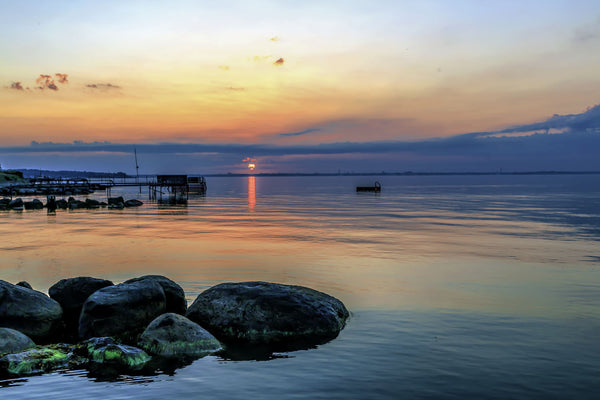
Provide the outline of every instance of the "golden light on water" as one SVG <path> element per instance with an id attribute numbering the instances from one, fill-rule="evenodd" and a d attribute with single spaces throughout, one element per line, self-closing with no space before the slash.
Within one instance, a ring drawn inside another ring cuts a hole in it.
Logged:
<path id="1" fill-rule="evenodd" d="M 249 211 L 254 212 L 254 210 L 256 203 L 256 189 L 255 176 L 248 176 L 248 207 Z"/>

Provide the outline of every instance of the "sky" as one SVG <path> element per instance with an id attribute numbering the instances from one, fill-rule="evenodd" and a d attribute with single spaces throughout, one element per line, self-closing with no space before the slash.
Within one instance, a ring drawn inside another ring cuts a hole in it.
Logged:
<path id="1" fill-rule="evenodd" d="M 595 107 L 600 101 L 600 4 L 597 0 L 415 1 L 151 1 L 16 1 L 0 0 L 0 167 L 6 168 L 63 169 L 135 173 L 134 149 L 138 155 L 140 173 L 247 173 L 249 163 L 256 164 L 255 172 L 426 172 L 566 170 L 600 170 L 600 111 Z"/>

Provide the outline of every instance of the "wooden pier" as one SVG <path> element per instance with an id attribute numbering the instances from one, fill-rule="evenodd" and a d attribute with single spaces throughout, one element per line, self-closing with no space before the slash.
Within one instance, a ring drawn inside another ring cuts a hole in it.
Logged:
<path id="1" fill-rule="evenodd" d="M 189 193 L 198 194 L 205 194 L 207 189 L 205 178 L 200 176 L 174 175 L 157 175 L 153 176 L 117 179 L 108 179 L 98 178 L 94 179 L 78 178 L 50 178 L 38 177 L 29 179 L 29 182 L 11 184 L 0 188 L 0 195 L 8 197 L 21 196 L 40 196 L 57 195 L 61 196 L 84 195 L 90 194 L 101 190 L 106 191 L 107 196 L 111 198 L 111 188 L 116 187 L 139 187 L 141 192 L 143 187 L 148 187 L 149 199 L 160 201 L 163 197 L 175 198 L 176 202 L 188 199 Z"/>

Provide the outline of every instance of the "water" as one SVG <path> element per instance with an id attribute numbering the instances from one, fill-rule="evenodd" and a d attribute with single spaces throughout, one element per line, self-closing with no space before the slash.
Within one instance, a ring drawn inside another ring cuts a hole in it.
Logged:
<path id="1" fill-rule="evenodd" d="M 87 275 L 119 281 L 146 274 L 162 274 L 180 283 L 190 302 L 207 287 L 226 281 L 261 280 L 309 286 L 340 298 L 353 314 L 338 338 L 317 348 L 280 354 L 268 361 L 234 361 L 209 356 L 170 373 L 158 371 L 153 376 L 124 376 L 108 381 L 83 371 L 68 371 L 0 382 L 1 398 L 35 399 L 44 397 L 101 399 L 280 398 L 376 398 L 480 398 L 501 399 L 596 398 L 600 390 L 600 345 L 597 339 L 600 323 L 600 175 L 500 176 L 304 177 L 244 177 L 208 178 L 208 195 L 191 197 L 187 207 L 149 203 L 137 209 L 97 210 L 1 212 L 0 278 L 14 283 L 24 279 L 43 292 L 61 278 Z M 384 184 L 382 194 L 354 193 L 355 185 L 370 185 L 376 178 Z M 127 198 L 148 198 L 131 188 L 121 192 Z"/>

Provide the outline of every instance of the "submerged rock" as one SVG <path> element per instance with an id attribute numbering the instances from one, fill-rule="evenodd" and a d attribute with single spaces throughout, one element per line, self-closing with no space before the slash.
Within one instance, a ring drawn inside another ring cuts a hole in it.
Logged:
<path id="1" fill-rule="evenodd" d="M 104 287 L 90 295 L 83 305 L 79 321 L 79 336 L 83 339 L 100 336 L 113 336 L 121 338 L 126 341 L 137 342 L 137 337 L 152 320 L 166 311 L 166 300 L 163 288 L 153 280 L 143 280 L 138 282 L 125 283 L 113 286 Z"/>
<path id="2" fill-rule="evenodd" d="M 183 316 L 172 313 L 166 313 L 153 320 L 140 337 L 138 345 L 150 353 L 165 357 L 200 357 L 211 353 L 221 348 L 221 345 L 217 339 L 202 327 Z"/>
<path id="3" fill-rule="evenodd" d="M 63 310 L 63 318 L 66 328 L 67 337 L 75 339 L 78 335 L 78 331 L 79 319 L 83 305 L 89 296 L 98 290 L 113 285 L 112 281 L 90 277 L 76 277 L 61 280 L 49 288 L 49 296 L 60 304 Z"/>
<path id="4" fill-rule="evenodd" d="M 153 281 L 159 284 L 163 288 L 166 298 L 166 312 L 170 312 L 184 315 L 187 308 L 187 303 L 184 290 L 175 282 L 161 275 L 147 275 L 140 277 L 131 279 L 124 282 L 124 284 L 146 281 Z"/>
<path id="5" fill-rule="evenodd" d="M 0 328 L 0 354 L 13 353 L 19 352 L 35 347 L 35 344 L 29 337 L 18 331 L 10 328 Z"/>
<path id="6" fill-rule="evenodd" d="M 276 345 L 286 345 L 294 343 L 317 344 L 334 338 L 344 326 L 349 314 L 342 302 L 324 293 L 305 287 L 262 282 L 244 282 L 240 283 L 224 283 L 213 287 L 200 294 L 188 310 L 186 316 L 191 320 L 203 326 L 217 338 L 226 344 L 248 343 Z"/>
<path id="7" fill-rule="evenodd" d="M 0 326 L 11 328 L 19 331 L 25 334 L 37 342 L 47 343 L 52 337 L 61 325 L 62 317 L 62 309 L 59 303 L 40 292 L 20 286 L 14 285 L 8 282 L 0 280 Z"/>

